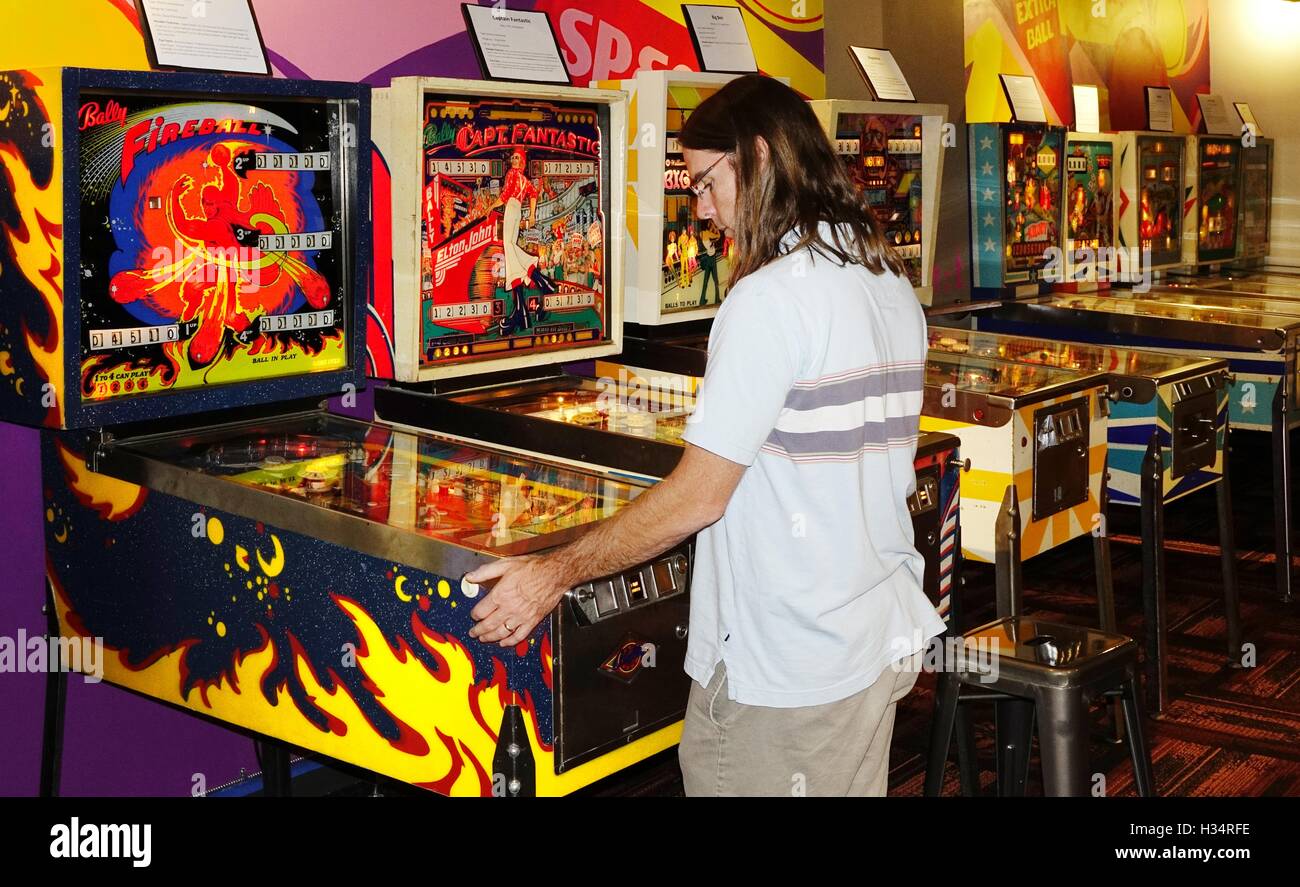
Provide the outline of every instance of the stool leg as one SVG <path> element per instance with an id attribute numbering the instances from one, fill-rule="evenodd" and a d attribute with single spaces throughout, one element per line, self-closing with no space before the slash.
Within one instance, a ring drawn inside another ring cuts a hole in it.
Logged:
<path id="1" fill-rule="evenodd" d="M 935 708 L 931 728 L 930 744 L 923 796 L 934 797 L 940 796 L 957 711 L 960 686 L 958 676 L 948 666 L 937 675 Z"/>
<path id="2" fill-rule="evenodd" d="M 1033 701 L 1028 699 L 998 700 L 995 704 L 998 794 L 1003 797 L 1020 797 L 1024 795 L 1028 771 L 1035 712 Z"/>
<path id="3" fill-rule="evenodd" d="M 1163 456 L 1157 434 L 1153 434 L 1142 463 L 1141 484 L 1142 556 L 1143 568 L 1143 594 L 1146 646 L 1147 689 L 1154 714 L 1162 712 L 1167 701 L 1167 661 L 1166 582 L 1164 547 L 1163 480 Z"/>
<path id="4" fill-rule="evenodd" d="M 1143 705 L 1134 670 L 1130 670 L 1123 687 L 1122 697 L 1129 737 L 1129 745 L 1134 768 L 1134 779 L 1138 794 L 1142 797 L 1154 797 L 1154 784 L 1150 752 L 1145 733 Z"/>
<path id="5" fill-rule="evenodd" d="M 1088 707 L 1082 693 L 1077 690 L 1054 690 L 1039 687 L 1036 694 L 1039 730 L 1039 741 L 1043 775 L 1044 795 L 1051 797 L 1081 797 L 1088 795 L 1089 773 L 1088 746 Z"/>
<path id="6" fill-rule="evenodd" d="M 1240 625 L 1240 612 L 1236 573 L 1235 544 L 1227 452 L 1223 457 L 1223 472 L 1216 492 L 1223 580 L 1226 628 L 1229 663 L 1232 667 L 1241 667 L 1242 651 Z"/>
<path id="7" fill-rule="evenodd" d="M 979 779 L 979 769 L 973 728 L 968 711 L 959 705 L 956 716 L 956 729 L 957 751 L 962 796 L 973 797 L 981 795 Z"/>

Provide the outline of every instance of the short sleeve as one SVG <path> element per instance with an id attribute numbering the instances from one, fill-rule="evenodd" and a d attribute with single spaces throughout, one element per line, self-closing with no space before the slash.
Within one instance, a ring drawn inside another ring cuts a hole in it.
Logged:
<path id="1" fill-rule="evenodd" d="M 711 332 L 706 372 L 697 397 L 696 406 L 683 435 L 685 441 L 741 465 L 751 466 L 776 425 L 800 366 L 798 319 L 790 303 L 781 293 L 768 291 L 751 278 L 738 284 L 720 309 Z"/>

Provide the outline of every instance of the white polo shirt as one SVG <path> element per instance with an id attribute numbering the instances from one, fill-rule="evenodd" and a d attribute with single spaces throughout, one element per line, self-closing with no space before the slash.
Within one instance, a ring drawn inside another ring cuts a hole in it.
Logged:
<path id="1" fill-rule="evenodd" d="M 720 521 L 699 533 L 694 567 L 686 671 L 696 681 L 707 686 L 719 661 L 726 663 L 730 699 L 743 704 L 777 707 L 811 706 L 845 698 L 869 687 L 892 662 L 923 648 L 945 626 L 922 591 L 924 562 L 915 548 L 906 499 L 915 489 L 914 465 L 927 345 L 924 314 L 907 279 L 887 271 L 881 275 L 806 250 L 786 254 L 738 282 L 723 302 L 710 333 L 708 366 L 684 440 L 747 467 Z M 792 233 L 782 241 L 786 250 L 796 241 Z"/>

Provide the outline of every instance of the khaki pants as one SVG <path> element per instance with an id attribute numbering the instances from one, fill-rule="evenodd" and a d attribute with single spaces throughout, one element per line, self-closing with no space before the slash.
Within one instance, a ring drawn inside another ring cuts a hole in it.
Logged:
<path id="1" fill-rule="evenodd" d="M 873 685 L 846 699 L 817 706 L 782 708 L 744 705 L 728 700 L 725 666 L 720 662 L 708 687 L 692 682 L 679 753 L 686 796 L 886 796 L 889 754 L 897 702 L 913 689 L 920 672 L 921 653 L 884 670 Z"/>

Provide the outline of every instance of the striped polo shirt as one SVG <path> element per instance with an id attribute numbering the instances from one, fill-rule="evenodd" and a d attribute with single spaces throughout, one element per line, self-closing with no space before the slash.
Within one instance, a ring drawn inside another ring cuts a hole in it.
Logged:
<path id="1" fill-rule="evenodd" d="M 891 663 L 922 648 L 945 627 L 922 591 L 923 560 L 915 548 L 906 499 L 915 489 L 914 465 L 927 345 L 924 314 L 907 279 L 887 271 L 881 275 L 805 250 L 790 252 L 795 236 L 784 239 L 785 255 L 737 283 L 720 308 L 710 335 L 708 367 L 684 439 L 746 468 L 722 518 L 697 536 L 686 670 L 695 681 L 707 686 L 719 661 L 726 664 L 730 698 L 742 704 L 782 707 L 818 705 L 843 699 L 870 686 Z"/>

